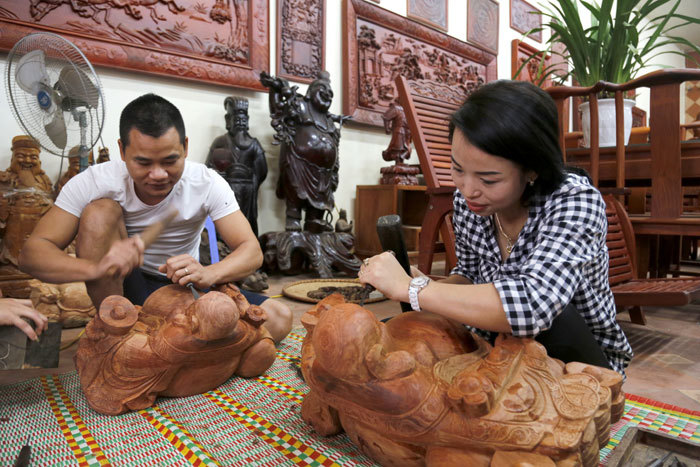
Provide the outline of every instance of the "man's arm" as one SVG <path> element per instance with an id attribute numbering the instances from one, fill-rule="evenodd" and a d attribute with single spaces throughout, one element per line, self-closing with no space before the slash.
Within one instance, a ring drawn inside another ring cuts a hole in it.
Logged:
<path id="1" fill-rule="evenodd" d="M 80 222 L 79 218 L 54 205 L 38 223 L 22 249 L 19 258 L 19 266 L 21 270 L 43 281 L 53 283 L 62 283 L 78 281 L 89 281 L 108 276 L 113 277 L 124 277 L 143 261 L 143 243 L 138 236 L 115 242 L 104 257 L 98 262 L 73 257 L 67 254 L 64 250 L 76 236 Z"/>
<path id="2" fill-rule="evenodd" d="M 165 264 L 160 266 L 159 270 L 175 283 L 182 285 L 193 283 L 198 289 L 205 289 L 216 284 L 221 284 L 242 279 L 256 271 L 262 264 L 263 256 L 259 243 L 243 213 L 238 210 L 214 222 L 216 229 L 217 235 L 233 251 L 220 262 L 204 267 L 191 256 L 187 254 L 180 255 L 169 258 Z"/>

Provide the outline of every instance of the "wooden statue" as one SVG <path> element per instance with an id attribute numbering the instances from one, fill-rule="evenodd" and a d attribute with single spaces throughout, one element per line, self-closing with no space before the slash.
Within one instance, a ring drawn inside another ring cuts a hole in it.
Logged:
<path id="1" fill-rule="evenodd" d="M 418 185 L 418 180 L 416 176 L 419 172 L 418 168 L 407 165 L 403 161 L 409 159 L 411 154 L 411 132 L 402 106 L 396 102 L 392 102 L 389 107 L 382 116 L 384 123 L 385 132 L 392 135 L 388 148 L 382 152 L 382 156 L 385 161 L 395 161 L 395 166 L 381 167 L 380 172 L 382 173 L 381 184 L 410 185 Z"/>
<path id="2" fill-rule="evenodd" d="M 80 172 L 80 153 L 79 155 L 80 146 L 75 146 L 70 149 L 68 157 L 68 169 L 60 178 L 56 183 L 54 190 L 54 197 L 57 197 L 63 187 L 69 180 Z M 93 152 L 91 150 L 88 155 L 88 164 L 93 166 L 94 162 Z"/>
<path id="3" fill-rule="evenodd" d="M 227 133 L 216 138 L 211 145 L 206 163 L 208 167 L 213 168 L 228 182 L 235 193 L 237 200 L 242 212 L 248 220 L 254 233 L 258 237 L 257 209 L 258 189 L 265 179 L 268 171 L 264 151 L 258 140 L 249 135 L 248 99 L 239 97 L 227 97 L 224 102 L 226 127 Z"/>
<path id="4" fill-rule="evenodd" d="M 107 147 L 103 147 L 99 149 L 97 162 L 98 164 L 109 161 L 110 159 L 110 155 L 109 150 Z"/>
<path id="5" fill-rule="evenodd" d="M 53 191 L 52 182 L 41 168 L 40 149 L 38 142 L 28 135 L 19 135 L 12 138 L 12 155 L 10 167 L 5 171 L 0 173 L 0 183 L 5 184 L 14 189 L 34 188 L 49 194 Z"/>
<path id="6" fill-rule="evenodd" d="M 280 172 L 276 192 L 278 198 L 286 200 L 286 231 L 302 231 L 301 218 L 305 211 L 304 230 L 316 233 L 334 230 L 329 222 L 324 219 L 324 213 L 334 208 L 334 193 L 338 185 L 338 172 L 339 168 L 338 149 L 340 130 L 334 123 L 342 124 L 348 117 L 328 112 L 333 98 L 328 72 L 321 72 L 309 86 L 305 96 L 296 92 L 297 87 L 291 87 L 285 79 L 271 76 L 262 70 L 260 77 L 261 83 L 269 89 L 269 106 L 272 119 L 271 125 L 276 131 L 275 142 L 281 144 L 279 164 Z"/>
<path id="7" fill-rule="evenodd" d="M 61 322 L 63 328 L 71 328 L 84 326 L 96 315 L 96 309 L 87 293 L 84 282 L 74 282 L 62 284 L 50 284 L 34 279 L 29 282 L 31 289 L 29 297 L 35 309 L 52 321 Z"/>
<path id="8" fill-rule="evenodd" d="M 125 297 L 111 296 L 104 300 L 97 315 L 86 327 L 86 335 L 80 342 L 75 358 L 82 389 L 91 408 L 103 414 L 115 415 L 152 406 L 157 396 L 180 397 L 203 393 L 221 385 L 233 375 L 251 377 L 260 375 L 273 364 L 276 354 L 275 344 L 263 324 L 267 318 L 263 309 L 249 304 L 236 287 L 227 284 L 194 300 L 190 289 L 176 285 L 168 285 L 152 293 L 142 307 L 132 305 Z"/>
<path id="9" fill-rule="evenodd" d="M 409 312 L 394 317 L 385 324 L 378 321 L 373 313 L 355 304 L 345 303 L 341 295 L 331 295 L 302 316 L 302 322 L 308 332 L 302 347 L 302 373 L 311 389 L 303 401 L 302 416 L 320 435 L 329 436 L 344 430 L 362 451 L 382 465 L 421 466 L 478 466 L 511 465 L 514 458 L 532 465 L 598 465 L 598 453 L 609 437 L 613 402 L 624 401 L 621 376 L 610 370 L 579 364 L 564 365 L 559 361 L 548 357 L 543 346 L 531 339 L 500 335 L 493 346 L 464 328 L 436 314 Z"/>

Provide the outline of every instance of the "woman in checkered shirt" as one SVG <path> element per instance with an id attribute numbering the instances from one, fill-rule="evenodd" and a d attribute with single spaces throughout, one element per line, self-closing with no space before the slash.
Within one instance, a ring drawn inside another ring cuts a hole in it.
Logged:
<path id="1" fill-rule="evenodd" d="M 585 174 L 575 172 L 564 166 L 558 138 L 558 118 L 555 103 L 548 94 L 530 83 L 502 80 L 481 86 L 452 117 L 449 130 L 452 143 L 452 177 L 458 189 L 455 193 L 453 218 L 458 263 L 446 280 L 424 283 L 425 279 L 411 279 L 392 255 L 386 253 L 370 258 L 362 267 L 359 275 L 361 282 L 371 284 L 393 300 L 410 301 L 415 309 L 437 313 L 465 324 L 481 334 L 503 332 L 524 337 L 533 337 L 545 346 L 549 355 L 565 362 L 578 361 L 611 368 L 623 374 L 632 356 L 632 350 L 616 319 L 616 311 L 608 280 L 607 223 L 604 200 Z"/>

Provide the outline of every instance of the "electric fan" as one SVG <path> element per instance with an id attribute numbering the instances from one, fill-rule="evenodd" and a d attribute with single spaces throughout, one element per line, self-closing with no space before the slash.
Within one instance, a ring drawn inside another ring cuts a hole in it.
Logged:
<path id="1" fill-rule="evenodd" d="M 79 145 L 80 171 L 88 167 L 88 154 L 100 137 L 104 122 L 105 110 L 100 81 L 93 68 L 83 53 L 71 42 L 59 35 L 47 32 L 40 32 L 27 35 L 18 41 L 8 54 L 5 78 L 5 85 L 12 112 L 24 131 L 38 141 L 43 149 L 58 156 L 67 157 L 70 149 Z"/>

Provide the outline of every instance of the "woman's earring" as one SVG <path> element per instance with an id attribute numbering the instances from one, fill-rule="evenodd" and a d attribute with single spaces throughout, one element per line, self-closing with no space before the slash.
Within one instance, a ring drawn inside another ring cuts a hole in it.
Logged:
<path id="1" fill-rule="evenodd" d="M 528 183 L 530 187 L 534 186 L 535 180 L 533 179 L 531 179 Z"/>

